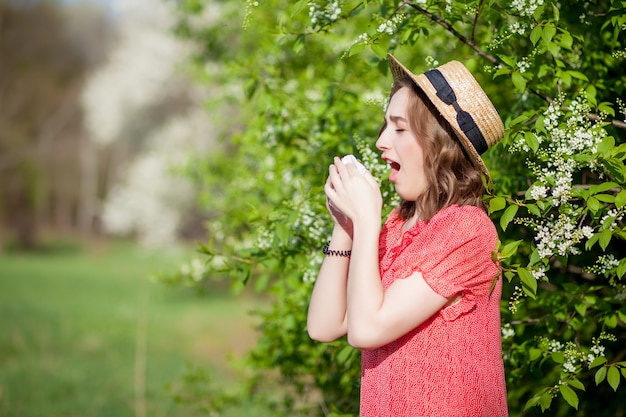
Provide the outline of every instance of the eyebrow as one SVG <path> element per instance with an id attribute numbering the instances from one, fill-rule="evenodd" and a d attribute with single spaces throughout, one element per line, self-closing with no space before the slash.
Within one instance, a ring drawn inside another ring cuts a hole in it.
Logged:
<path id="1" fill-rule="evenodd" d="M 395 124 L 399 123 L 397 122 L 402 122 L 407 123 L 408 121 L 405 117 L 392 115 L 388 118 L 391 121 Z M 386 120 L 385 121 L 386 124 Z"/>

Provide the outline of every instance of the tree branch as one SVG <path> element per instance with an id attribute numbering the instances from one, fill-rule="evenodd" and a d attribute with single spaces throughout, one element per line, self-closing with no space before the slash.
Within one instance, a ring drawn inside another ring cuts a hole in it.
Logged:
<path id="1" fill-rule="evenodd" d="M 403 0 L 402 3 L 414 9 L 431 20 L 444 28 L 460 41 L 468 46 L 476 52 L 480 56 L 484 58 L 495 66 L 499 67 L 503 67 L 503 62 L 494 56 L 481 49 L 474 41 L 474 33 L 478 17 L 478 12 L 476 15 L 473 26 L 472 33 L 472 39 L 468 39 L 455 29 L 454 29 L 452 25 L 440 17 L 426 10 L 410 0 Z M 548 96 L 528 87 L 528 90 L 550 104 L 554 101 Z M 626 123 L 618 120 L 612 120 L 611 123 L 615 127 L 626 130 Z M 601 120 L 597 114 L 590 113 L 588 116 L 590 120 L 597 122 Z"/>
<path id="2" fill-rule="evenodd" d="M 409 0 L 403 0 L 403 3 L 416 10 L 444 28 L 461 41 L 477 52 L 477 54 L 488 60 L 488 61 L 497 66 L 502 66 L 502 62 L 500 61 L 494 56 L 487 53 L 480 48 L 471 40 L 466 38 L 455 29 L 447 22 L 438 16 L 431 13 Z"/>

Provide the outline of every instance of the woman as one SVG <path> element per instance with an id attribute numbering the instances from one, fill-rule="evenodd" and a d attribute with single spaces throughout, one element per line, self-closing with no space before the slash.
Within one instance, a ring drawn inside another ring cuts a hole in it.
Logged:
<path id="1" fill-rule="evenodd" d="M 414 75 L 390 55 L 389 63 L 394 79 L 390 101 L 376 145 L 391 168 L 389 178 L 402 200 L 381 228 L 381 195 L 376 180 L 367 172 L 362 173 L 353 165 L 334 158 L 325 187 L 329 210 L 335 224 L 312 295 L 308 315 L 308 332 L 314 340 L 329 342 L 345 335 L 351 345 L 362 350 L 362 367 L 360 415 L 369 417 L 436 416 L 508 416 L 501 346 L 499 305 L 501 292 L 500 268 L 491 255 L 496 251 L 497 233 L 482 204 L 484 189 L 481 173 L 489 180 L 489 174 L 479 155 L 503 137 L 503 126 L 497 111 L 471 74 L 461 63 L 454 61 L 421 75 Z"/>

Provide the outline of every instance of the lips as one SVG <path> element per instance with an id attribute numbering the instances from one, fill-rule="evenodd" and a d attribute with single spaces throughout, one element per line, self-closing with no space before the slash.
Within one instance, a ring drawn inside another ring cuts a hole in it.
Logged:
<path id="1" fill-rule="evenodd" d="M 400 170 L 400 164 L 388 158 L 383 158 L 388 164 L 390 166 L 391 170 L 389 176 L 389 180 L 394 183 L 396 179 Z"/>

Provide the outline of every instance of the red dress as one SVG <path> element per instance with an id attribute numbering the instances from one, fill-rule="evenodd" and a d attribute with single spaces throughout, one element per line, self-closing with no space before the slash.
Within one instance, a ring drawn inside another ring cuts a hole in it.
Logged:
<path id="1" fill-rule="evenodd" d="M 421 325 L 397 340 L 379 348 L 362 351 L 362 370 L 360 416 L 365 417 L 499 417 L 508 415 L 501 342 L 500 303 L 502 282 L 499 267 L 492 259 L 492 254 L 496 249 L 497 234 L 494 225 L 484 211 L 474 206 L 451 206 L 439 212 L 428 222 L 420 222 L 402 235 L 402 222 L 396 211 L 392 212 L 381 232 L 379 246 L 380 271 L 384 289 L 388 288 L 394 280 L 408 277 L 415 271 L 420 271 L 428 285 L 441 296 L 449 297 L 462 292 L 460 301 L 441 310 Z M 490 295 L 490 287 L 497 276 L 497 282 Z"/>

